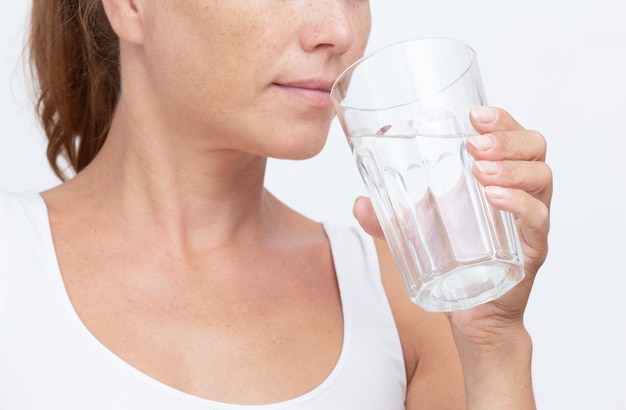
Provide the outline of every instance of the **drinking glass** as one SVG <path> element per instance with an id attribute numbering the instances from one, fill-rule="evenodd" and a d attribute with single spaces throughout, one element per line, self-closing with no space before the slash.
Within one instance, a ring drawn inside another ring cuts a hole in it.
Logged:
<path id="1" fill-rule="evenodd" d="M 332 87 L 331 98 L 339 120 L 353 153 L 361 176 L 370 194 L 374 208 L 410 298 L 424 309 L 430 311 L 449 311 L 466 309 L 497 298 L 509 290 L 524 277 L 523 258 L 513 216 L 492 206 L 487 202 L 483 188 L 472 175 L 473 158 L 466 152 L 466 139 L 475 132 L 469 121 L 469 109 L 486 103 L 474 50 L 458 40 L 440 38 L 431 38 L 406 41 L 385 47 L 362 58 L 343 72 Z"/>

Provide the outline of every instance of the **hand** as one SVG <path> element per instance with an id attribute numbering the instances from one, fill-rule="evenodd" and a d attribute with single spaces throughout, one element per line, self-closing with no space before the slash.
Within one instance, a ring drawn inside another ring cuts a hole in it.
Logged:
<path id="1" fill-rule="evenodd" d="M 552 193 L 552 172 L 545 163 L 546 143 L 542 135 L 534 131 L 525 130 L 505 110 L 483 107 L 472 110 L 471 123 L 480 135 L 469 138 L 467 146 L 469 152 L 476 160 L 473 172 L 478 181 L 485 186 L 488 201 L 497 208 L 512 212 L 515 216 L 524 255 L 525 279 L 501 298 L 470 309 L 447 314 L 463 371 L 465 385 L 466 405 L 468 409 L 500 408 L 515 409 L 536 409 L 532 387 L 531 364 L 532 344 L 523 323 L 523 315 L 537 271 L 546 258 L 548 246 L 547 238 L 549 229 L 549 209 Z M 354 214 L 361 225 L 369 234 L 383 239 L 383 233 L 368 198 L 360 198 L 355 202 Z M 445 341 L 433 340 L 435 344 Z"/>
<path id="2" fill-rule="evenodd" d="M 517 221 L 525 264 L 525 279 L 500 299 L 469 310 L 450 313 L 449 317 L 457 344 L 469 348 L 498 343 L 499 339 L 523 329 L 523 314 L 536 273 L 546 258 L 548 246 L 547 239 L 549 227 L 549 207 L 552 194 L 552 172 L 545 163 L 546 143 L 542 135 L 534 131 L 526 130 L 506 112 L 500 109 L 485 107 L 479 107 L 472 110 L 471 122 L 480 135 L 469 138 L 468 151 L 477 160 L 472 173 L 485 186 L 489 202 L 496 207 L 513 213 Z M 383 233 L 367 198 L 360 198 L 355 202 L 354 213 L 361 226 L 372 236 L 383 238 Z"/>

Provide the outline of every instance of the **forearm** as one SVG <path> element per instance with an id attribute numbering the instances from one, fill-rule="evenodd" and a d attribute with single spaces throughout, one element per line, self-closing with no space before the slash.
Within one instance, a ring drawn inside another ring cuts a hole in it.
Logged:
<path id="1" fill-rule="evenodd" d="M 459 344 L 459 352 L 463 368 L 468 410 L 504 409 L 511 410 L 536 409 L 532 385 L 531 367 L 532 355 L 532 341 L 526 330 L 523 328 L 518 331 L 496 341 L 479 346 Z"/>

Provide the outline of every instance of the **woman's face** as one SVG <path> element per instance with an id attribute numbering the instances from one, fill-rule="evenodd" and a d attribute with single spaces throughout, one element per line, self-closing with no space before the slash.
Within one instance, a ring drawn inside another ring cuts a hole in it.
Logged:
<path id="1" fill-rule="evenodd" d="M 329 99 L 329 89 L 339 73 L 363 54 L 370 29 L 369 1 L 363 0 L 152 0 L 143 2 L 144 42 L 142 52 L 148 79 L 162 113 L 179 134 L 200 135 L 214 146 L 237 149 L 260 155 L 295 159 L 308 157 L 318 152 L 323 146 L 333 112 Z"/>

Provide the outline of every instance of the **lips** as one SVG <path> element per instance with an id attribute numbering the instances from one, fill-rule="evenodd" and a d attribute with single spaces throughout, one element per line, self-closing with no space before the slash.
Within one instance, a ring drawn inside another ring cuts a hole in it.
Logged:
<path id="1" fill-rule="evenodd" d="M 332 86 L 334 81 L 328 81 L 321 79 L 312 79 L 308 80 L 305 80 L 289 82 L 285 82 L 278 84 L 287 87 L 299 88 L 303 89 L 320 91 L 325 92 L 330 92 Z"/>
<path id="2" fill-rule="evenodd" d="M 273 85 L 285 92 L 291 97 L 299 100 L 308 105 L 311 105 L 317 108 L 326 109 L 330 108 L 330 92 L 333 82 L 320 79 L 312 79 L 306 80 L 274 83 Z"/>

